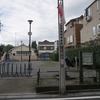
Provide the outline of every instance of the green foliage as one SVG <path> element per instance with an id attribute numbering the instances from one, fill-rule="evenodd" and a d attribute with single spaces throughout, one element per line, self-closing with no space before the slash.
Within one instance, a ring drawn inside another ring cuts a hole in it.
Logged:
<path id="1" fill-rule="evenodd" d="M 32 41 L 32 48 L 34 49 L 36 50 L 34 50 L 38 57 L 38 54 L 37 45 L 36 41 Z"/>
<path id="2" fill-rule="evenodd" d="M 47 61 L 47 62 L 42 65 L 42 66 L 47 67 L 55 67 L 58 63 L 59 62 L 51 61 Z"/>
<path id="3" fill-rule="evenodd" d="M 79 57 L 79 53 L 80 51 L 85 52 L 94 52 L 96 57 L 96 65 L 100 65 L 100 45 L 91 45 L 91 46 L 79 48 L 69 50 L 65 52 L 65 55 L 72 59 L 74 57 L 80 58 Z"/>
<path id="4" fill-rule="evenodd" d="M 37 45 L 36 41 L 32 41 L 32 48 L 36 49 L 37 51 Z"/>
<path id="5" fill-rule="evenodd" d="M 50 58 L 54 61 L 59 61 L 59 54 L 54 52 L 55 53 L 50 54 Z"/>
<path id="6" fill-rule="evenodd" d="M 0 52 L 8 52 L 11 48 L 12 50 L 13 46 L 8 44 L 9 45 L 4 46 L 6 45 L 1 44 L 0 47 Z"/>
<path id="7" fill-rule="evenodd" d="M 8 52 L 11 48 L 12 50 L 13 46 L 8 44 L 9 45 L 5 46 L 5 51 Z"/>
<path id="8" fill-rule="evenodd" d="M 1 44 L 0 47 L 0 52 L 3 52 L 5 47 L 5 45 Z"/>

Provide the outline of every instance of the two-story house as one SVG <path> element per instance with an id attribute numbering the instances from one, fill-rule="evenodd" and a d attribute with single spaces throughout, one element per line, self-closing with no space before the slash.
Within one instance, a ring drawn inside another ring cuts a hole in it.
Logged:
<path id="1" fill-rule="evenodd" d="M 64 42 L 65 50 L 69 49 L 70 48 L 75 48 L 76 46 L 76 45 L 80 44 L 80 30 L 82 29 L 83 25 L 82 26 L 83 16 L 80 16 L 80 17 L 73 19 L 72 19 L 65 25 L 66 27 L 66 29 L 64 33 Z"/>
<path id="2" fill-rule="evenodd" d="M 84 43 L 91 40 L 95 40 L 98 36 L 99 33 L 100 35 L 100 0 L 95 0 L 93 3 L 88 6 L 85 10 L 85 12 L 83 20 L 83 27 L 81 31 L 81 43 Z"/>
<path id="3" fill-rule="evenodd" d="M 46 40 L 42 41 L 44 42 L 38 42 L 38 49 L 39 57 L 44 59 L 48 59 L 49 58 L 49 54 L 53 53 L 55 50 L 54 46 L 54 42 L 50 42 Z"/>

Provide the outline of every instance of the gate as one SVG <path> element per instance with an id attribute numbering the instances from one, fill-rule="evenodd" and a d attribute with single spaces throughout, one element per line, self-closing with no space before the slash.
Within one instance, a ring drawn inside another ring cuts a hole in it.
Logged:
<path id="1" fill-rule="evenodd" d="M 28 63 L 20 62 L 3 62 L 1 63 L 0 64 L 0 76 L 3 77 L 28 77 L 32 76 L 32 71 L 31 73 L 32 69 L 30 70 L 28 68 Z M 32 68 L 32 64 L 29 65 L 31 65 L 31 69 Z"/>

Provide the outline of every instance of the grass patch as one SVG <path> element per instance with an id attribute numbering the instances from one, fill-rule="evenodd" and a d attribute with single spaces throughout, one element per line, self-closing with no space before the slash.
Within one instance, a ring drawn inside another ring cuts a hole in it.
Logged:
<path id="1" fill-rule="evenodd" d="M 50 66 L 48 67 L 53 67 L 57 65 L 58 63 L 59 62 L 49 61 L 47 62 L 46 62 L 41 66 L 46 66 L 44 67 L 48 66 L 46 67 Z"/>

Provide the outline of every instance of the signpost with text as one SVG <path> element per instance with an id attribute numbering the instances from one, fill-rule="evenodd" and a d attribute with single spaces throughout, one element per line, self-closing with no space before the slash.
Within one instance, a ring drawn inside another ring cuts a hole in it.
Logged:
<path id="1" fill-rule="evenodd" d="M 60 67 L 59 80 L 59 91 L 61 94 L 65 94 L 66 92 L 65 79 L 65 66 L 64 65 L 65 57 L 64 52 L 65 54 L 64 49 L 64 18 L 63 5 L 63 0 L 58 0 L 58 24 L 59 38 L 59 57 Z"/>

